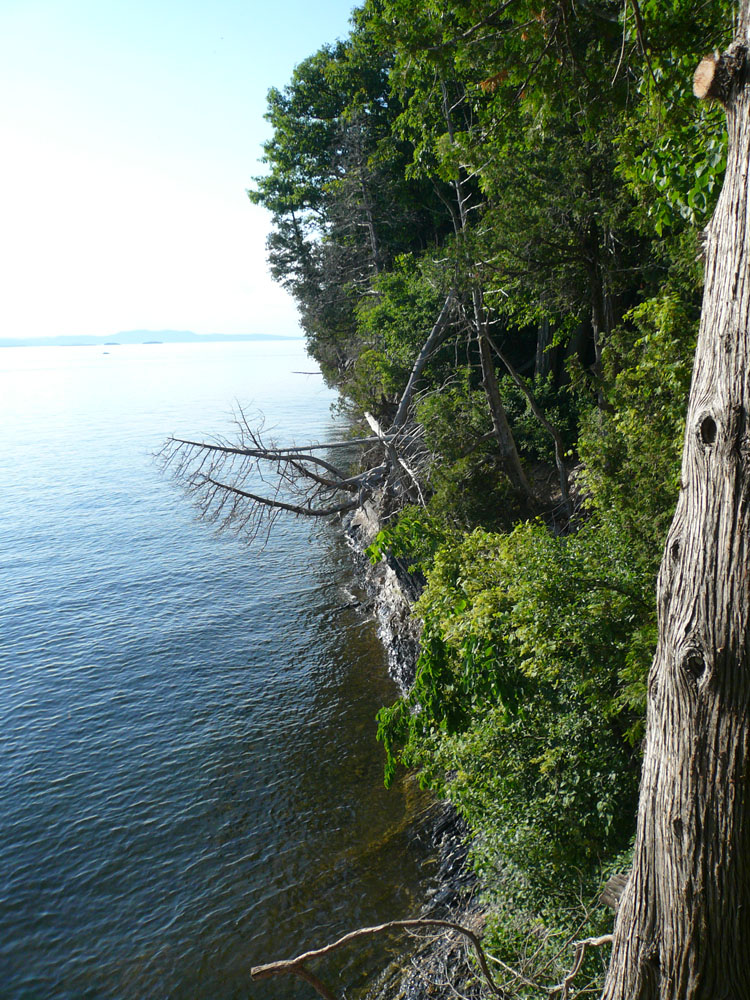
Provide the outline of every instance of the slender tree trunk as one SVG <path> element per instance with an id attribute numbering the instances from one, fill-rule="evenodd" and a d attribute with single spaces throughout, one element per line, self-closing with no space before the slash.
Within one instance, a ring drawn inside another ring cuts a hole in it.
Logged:
<path id="1" fill-rule="evenodd" d="M 562 436 L 555 426 L 548 420 L 538 403 L 534 394 L 498 346 L 492 337 L 487 335 L 488 342 L 506 368 L 516 385 L 521 389 L 533 413 L 536 418 L 553 439 L 555 456 L 555 461 L 558 471 L 561 493 L 562 506 L 566 517 L 570 517 L 572 513 L 572 507 L 569 492 L 568 475 L 564 459 L 565 451 Z"/>
<path id="2" fill-rule="evenodd" d="M 595 359 L 593 370 L 597 384 L 597 404 L 602 409 L 607 409 L 607 404 L 602 389 L 603 365 L 603 347 L 612 328 L 611 305 L 605 289 L 600 260 L 599 247 L 600 239 L 598 226 L 593 220 L 590 227 L 591 265 L 589 269 L 589 283 L 591 294 L 591 324 Z"/>
<path id="3" fill-rule="evenodd" d="M 659 641 L 649 680 L 648 724 L 633 870 L 620 903 L 604 1000 L 748 1000 L 750 993 L 750 278 L 750 217 L 748 171 L 750 160 L 750 93 L 746 81 L 745 56 L 750 0 L 743 0 L 741 40 L 715 62 L 720 81 L 713 95 L 726 101 L 730 141 L 729 158 L 723 192 L 708 231 L 704 303 L 688 411 L 680 499 L 666 544 L 658 585 Z"/>
<path id="4" fill-rule="evenodd" d="M 532 506 L 536 504 L 536 498 L 532 488 L 523 470 L 504 406 L 500 395 L 492 352 L 485 328 L 478 336 L 483 385 L 492 422 L 494 435 L 505 471 L 515 491 L 525 498 Z"/>
<path id="5" fill-rule="evenodd" d="M 552 368 L 552 356 L 549 347 L 551 340 L 551 333 L 549 319 L 540 320 L 537 330 L 537 343 L 536 348 L 534 373 L 536 377 L 546 378 Z"/>
<path id="6" fill-rule="evenodd" d="M 356 137 L 354 141 L 356 172 L 359 183 L 359 191 L 361 198 L 361 207 L 364 214 L 365 222 L 369 240 L 373 271 L 378 275 L 382 270 L 382 257 L 375 222 L 373 207 L 368 180 L 367 158 L 363 148 L 362 129 L 360 125 L 354 125 L 357 130 Z"/>
<path id="7" fill-rule="evenodd" d="M 488 324 L 483 295 L 479 284 L 476 280 L 471 283 L 473 322 L 479 345 L 483 386 L 496 442 L 504 469 L 513 488 L 532 508 L 537 505 L 537 499 L 523 469 L 504 405 L 499 390 L 496 371 L 488 338 Z M 470 195 L 464 182 L 459 168 L 458 176 L 452 183 L 456 196 L 460 228 L 457 234 L 463 242 L 469 226 L 468 219 Z M 454 143 L 454 133 L 450 103 L 445 83 L 441 80 L 443 110 L 450 141 Z M 468 268 L 473 266 L 467 260 Z"/>
<path id="8" fill-rule="evenodd" d="M 379 274 L 382 270 L 382 261 L 377 233 L 374 220 L 374 215 L 372 207 L 372 203 L 364 176 L 364 168 L 361 168 L 360 181 L 360 190 L 362 198 L 362 205 L 365 216 L 365 223 L 369 237 L 373 268 L 375 274 Z"/>

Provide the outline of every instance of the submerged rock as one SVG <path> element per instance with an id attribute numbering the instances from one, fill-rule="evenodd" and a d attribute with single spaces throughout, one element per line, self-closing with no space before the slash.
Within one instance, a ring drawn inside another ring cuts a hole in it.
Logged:
<path id="1" fill-rule="evenodd" d="M 483 995 L 473 969 L 473 950 L 465 936 L 449 930 L 427 929 L 399 939 L 397 954 L 360 1000 L 447 1000 L 458 995 L 469 1000 L 478 1000 Z M 480 936 L 484 923 L 484 912 L 481 905 L 473 896 L 475 877 L 467 865 L 466 827 L 447 803 L 437 803 L 422 834 L 430 837 L 439 868 L 435 886 L 417 917 L 450 920 Z"/>

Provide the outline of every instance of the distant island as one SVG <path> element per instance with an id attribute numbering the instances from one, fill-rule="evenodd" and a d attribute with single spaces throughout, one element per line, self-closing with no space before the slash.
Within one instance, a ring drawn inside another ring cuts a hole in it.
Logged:
<path id="1" fill-rule="evenodd" d="M 59 336 L 24 338 L 0 338 L 0 347 L 37 346 L 115 346 L 135 344 L 155 344 L 172 343 L 246 341 L 282 341 L 300 339 L 299 337 L 287 337 L 269 334 L 248 334 L 232 335 L 215 333 L 202 335 L 189 331 L 163 330 L 128 330 L 112 335 L 99 337 L 91 336 Z"/>

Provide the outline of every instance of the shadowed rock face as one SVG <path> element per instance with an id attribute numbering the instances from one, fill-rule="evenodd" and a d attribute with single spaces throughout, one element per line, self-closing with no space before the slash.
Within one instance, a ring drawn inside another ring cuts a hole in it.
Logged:
<path id="1" fill-rule="evenodd" d="M 402 689 L 406 690 L 413 682 L 419 653 L 420 623 L 411 617 L 411 607 L 421 591 L 421 582 L 396 559 L 382 560 L 374 567 L 363 553 L 383 526 L 376 506 L 368 503 L 351 517 L 346 530 L 346 538 L 355 556 L 358 572 L 367 591 L 370 605 L 378 623 L 378 633 L 388 655 L 389 673 Z"/>
<path id="2" fill-rule="evenodd" d="M 374 567 L 363 553 L 383 526 L 377 505 L 367 504 L 352 516 L 346 528 L 347 541 L 354 555 L 361 581 L 367 592 L 367 603 L 378 622 L 378 634 L 387 652 L 390 675 L 405 692 L 413 682 L 420 646 L 421 625 L 410 616 L 412 607 L 424 584 L 397 559 L 382 560 Z M 457 990 L 468 1000 L 479 1000 L 482 994 L 466 957 L 465 941 L 458 935 L 428 933 L 421 937 L 394 943 L 397 955 L 361 1000 L 436 1000 L 436 989 Z M 436 886 L 417 916 L 451 919 L 480 934 L 484 920 L 482 908 L 470 896 L 476 878 L 467 865 L 466 827 L 449 804 L 436 801 L 414 836 L 427 842 L 438 866 Z"/>

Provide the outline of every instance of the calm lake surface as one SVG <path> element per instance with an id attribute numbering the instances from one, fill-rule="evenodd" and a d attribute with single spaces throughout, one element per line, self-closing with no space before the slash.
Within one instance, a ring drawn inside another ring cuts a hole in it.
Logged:
<path id="1" fill-rule="evenodd" d="M 196 521 L 188 501 L 159 471 L 151 456 L 168 434 L 230 434 L 233 403 L 262 410 L 278 441 L 333 440 L 332 394 L 315 375 L 300 341 L 58 348 L 0 349 L 0 993 L 7 998 L 310 998 L 310 987 L 284 980 L 252 985 L 249 967 L 320 945 L 361 924 L 414 914 L 430 887 L 431 866 L 415 829 L 425 802 L 411 784 L 384 791 L 381 748 L 375 742 L 374 712 L 395 696 L 372 622 L 347 605 L 352 584 L 348 552 L 334 529 L 285 518 L 262 550 Z M 315 968 L 350 997 L 383 960 L 381 946 Z"/>

